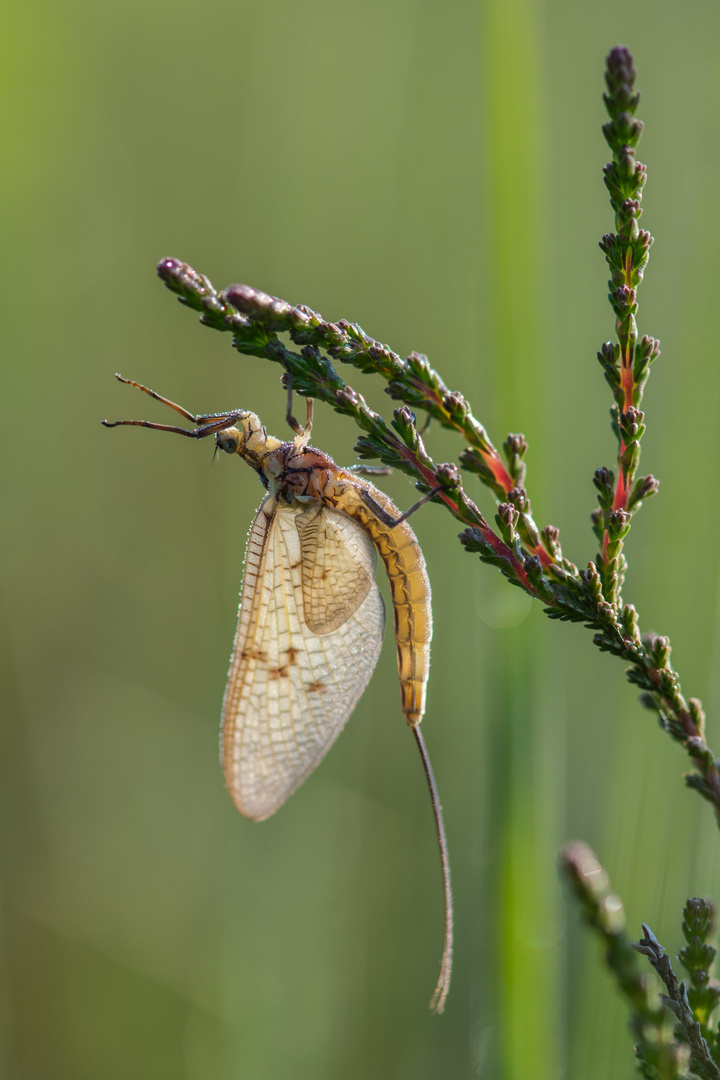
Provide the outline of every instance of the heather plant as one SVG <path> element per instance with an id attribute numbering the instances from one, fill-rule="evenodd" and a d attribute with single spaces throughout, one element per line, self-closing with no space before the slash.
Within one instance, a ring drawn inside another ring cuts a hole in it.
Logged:
<path id="1" fill-rule="evenodd" d="M 639 99 L 631 53 L 619 45 L 607 56 L 605 105 L 610 119 L 602 128 L 613 158 L 603 169 L 615 227 L 599 241 L 610 271 L 609 298 L 615 322 L 615 340 L 604 343 L 596 354 L 612 396 L 611 425 L 616 447 L 614 467 L 598 466 L 593 477 L 598 504 L 590 517 L 598 551 L 581 568 L 563 555 L 558 527 L 534 521 L 527 472 L 528 446 L 522 434 L 507 434 L 499 451 L 461 391 L 450 388 L 422 353 L 403 358 L 350 321 L 330 322 L 306 305 L 294 305 L 243 284 L 217 291 L 207 277 L 175 258 L 162 259 L 157 269 L 161 279 L 185 306 L 199 313 L 201 324 L 230 334 L 234 348 L 244 355 L 278 363 L 294 393 L 326 403 L 360 427 L 356 450 L 361 459 L 402 471 L 413 480 L 419 493 L 444 507 L 461 526 L 460 545 L 540 603 L 548 618 L 579 623 L 591 631 L 595 647 L 624 661 L 628 680 L 639 689 L 641 705 L 655 714 L 661 728 L 691 759 L 685 783 L 711 804 L 720 823 L 720 770 L 706 739 L 701 701 L 683 694 L 679 675 L 672 666 L 669 637 L 642 632 L 639 612 L 623 597 L 627 542 L 635 513 L 659 490 L 655 476 L 640 474 L 641 443 L 646 427 L 641 398 L 652 366 L 660 353 L 658 340 L 638 331 L 638 295 L 654 238 L 640 224 L 646 168 L 635 156 L 643 125 L 636 115 Z M 607 965 L 628 1005 L 638 1067 L 643 1076 L 720 1078 L 720 1037 L 711 1020 L 720 992 L 712 977 L 714 908 L 703 899 L 688 899 L 681 926 L 686 944 L 678 955 L 688 981 L 678 981 L 667 953 L 644 923 L 638 943 L 628 938 L 622 904 L 591 849 L 576 840 L 560 853 L 560 868 L 589 926 L 603 943 Z M 384 378 L 388 395 L 399 404 L 388 423 L 340 373 L 342 365 Z M 434 423 L 455 431 L 465 445 L 453 462 L 436 463 L 427 448 Z M 478 481 L 489 489 L 497 504 L 491 517 L 485 515 L 467 489 Z M 664 986 L 659 996 L 640 959 L 644 956 Z"/>

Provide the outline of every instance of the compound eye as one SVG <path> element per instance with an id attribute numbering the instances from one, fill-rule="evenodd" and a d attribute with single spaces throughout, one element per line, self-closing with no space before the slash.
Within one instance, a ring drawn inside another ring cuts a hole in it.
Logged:
<path id="1" fill-rule="evenodd" d="M 237 453 L 239 445 L 239 433 L 234 429 L 226 429 L 216 433 L 216 444 L 219 449 L 229 454 L 233 454 Z"/>

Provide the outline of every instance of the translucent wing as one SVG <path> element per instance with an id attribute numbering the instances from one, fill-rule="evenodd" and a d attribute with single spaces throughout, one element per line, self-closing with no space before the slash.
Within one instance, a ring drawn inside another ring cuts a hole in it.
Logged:
<path id="1" fill-rule="evenodd" d="M 365 532 L 357 527 L 347 528 L 348 518 L 324 507 L 318 501 L 304 513 L 296 515 L 296 526 L 300 539 L 303 609 L 304 619 L 308 629 L 320 635 L 326 634 L 342 625 L 364 600 L 374 583 L 375 559 L 375 547 L 370 544 L 371 562 L 366 559 L 367 539 Z"/>
<path id="2" fill-rule="evenodd" d="M 275 812 L 320 761 L 342 729 L 369 680 L 379 655 L 384 623 L 384 604 L 374 579 L 375 548 L 359 525 L 342 513 L 314 502 L 308 509 L 275 508 L 268 498 L 259 510 L 249 535 L 239 621 L 223 710 L 223 738 L 226 781 L 237 808 L 247 817 L 260 820 Z"/>

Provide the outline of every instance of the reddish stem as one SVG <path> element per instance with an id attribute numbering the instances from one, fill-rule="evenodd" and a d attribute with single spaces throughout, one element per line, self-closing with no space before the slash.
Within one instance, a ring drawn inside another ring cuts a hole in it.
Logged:
<path id="1" fill-rule="evenodd" d="M 629 341 L 625 348 L 622 360 L 621 373 L 621 387 L 623 391 L 623 413 L 627 411 L 633 404 L 634 383 Z M 626 507 L 629 491 L 628 485 L 621 464 L 622 458 L 627 446 L 621 438 L 618 458 L 619 466 L 618 475 L 613 503 L 613 510 L 623 509 Z M 606 556 L 608 541 L 608 535 L 606 531 L 603 542 L 603 556 Z M 629 277 L 631 266 L 631 261 L 626 267 L 626 277 L 629 284 Z"/>
<path id="2" fill-rule="evenodd" d="M 484 451 L 479 451 L 485 462 L 491 470 L 495 480 L 504 490 L 506 494 L 510 492 L 515 485 L 513 481 L 499 457 L 495 454 Z"/>
<path id="3" fill-rule="evenodd" d="M 543 566 L 547 567 L 551 567 L 555 565 L 554 560 L 542 545 L 538 545 L 533 548 L 530 548 L 530 553 L 538 558 Z"/>
<path id="4" fill-rule="evenodd" d="M 517 578 L 527 592 L 536 597 L 537 593 L 529 581 L 522 564 L 517 558 L 513 552 L 490 527 L 479 510 L 469 499 L 473 511 L 474 527 L 478 528 L 497 554 L 512 565 Z M 397 448 L 404 458 L 412 463 L 428 487 L 435 487 L 437 483 L 437 478 L 433 470 L 426 466 L 407 448 L 400 444 Z M 463 520 L 459 502 L 453 499 L 449 493 L 440 491 L 440 497 L 456 516 Z"/>

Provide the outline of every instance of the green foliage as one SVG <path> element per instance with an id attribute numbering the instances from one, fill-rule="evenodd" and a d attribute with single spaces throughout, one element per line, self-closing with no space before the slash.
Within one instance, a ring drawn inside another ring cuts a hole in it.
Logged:
<path id="1" fill-rule="evenodd" d="M 715 907 L 701 897 L 688 900 L 684 913 L 682 928 L 687 944 L 677 955 L 690 977 L 688 992 L 689 1005 L 699 1025 L 703 1039 L 714 1049 L 716 1056 L 720 1046 L 718 1032 L 713 1032 L 710 1027 L 710 1018 L 720 999 L 720 986 L 710 974 L 718 950 L 708 940 L 716 935 Z"/>

